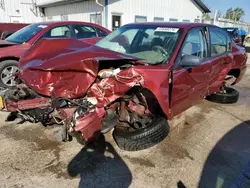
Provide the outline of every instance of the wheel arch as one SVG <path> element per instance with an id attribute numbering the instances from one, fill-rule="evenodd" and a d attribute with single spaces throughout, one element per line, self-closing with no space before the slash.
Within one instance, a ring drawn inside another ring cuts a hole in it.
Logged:
<path id="1" fill-rule="evenodd" d="M 237 69 L 231 69 L 228 73 L 227 75 L 234 76 L 236 78 L 238 78 L 239 77 L 241 72 L 240 69 L 236 68 Z"/>
<path id="2" fill-rule="evenodd" d="M 168 104 L 163 104 L 164 101 L 161 101 L 161 96 L 158 96 L 161 94 L 155 95 L 154 93 L 151 89 L 141 86 L 136 86 L 130 89 L 132 89 L 132 90 L 136 89 L 136 90 L 141 92 L 143 94 L 147 101 L 149 109 L 152 110 L 153 108 L 153 113 L 154 113 L 161 116 L 165 117 L 166 119 L 170 119 L 170 116 L 168 106 L 167 107 L 168 110 L 164 109 L 163 105 L 167 105 Z"/>
<path id="3" fill-rule="evenodd" d="M 20 58 L 12 56 L 7 56 L 9 57 L 4 57 L 0 59 L 0 62 L 2 62 L 6 60 L 12 60 L 19 61 Z"/>

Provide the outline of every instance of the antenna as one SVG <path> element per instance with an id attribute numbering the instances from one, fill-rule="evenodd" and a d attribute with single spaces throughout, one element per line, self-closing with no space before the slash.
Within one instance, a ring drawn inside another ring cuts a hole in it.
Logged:
<path id="1" fill-rule="evenodd" d="M 0 8 L 5 9 L 5 7 L 4 4 L 5 6 L 4 0 L 0 0 Z"/>
<path id="2" fill-rule="evenodd" d="M 33 13 L 33 14 L 37 16 L 38 15 L 37 11 L 36 2 L 35 0 L 32 0 L 32 5 L 30 9 Z"/>

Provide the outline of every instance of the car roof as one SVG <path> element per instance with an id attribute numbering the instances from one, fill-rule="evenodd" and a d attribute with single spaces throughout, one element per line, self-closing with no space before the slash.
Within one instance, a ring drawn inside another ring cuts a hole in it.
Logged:
<path id="1" fill-rule="evenodd" d="M 100 29 L 108 33 L 110 33 L 110 30 L 109 30 L 102 26 L 97 24 L 88 22 L 76 21 L 49 21 L 45 22 L 40 22 L 34 23 L 32 24 L 41 25 L 48 25 L 50 27 L 62 25 L 75 24 L 82 24 L 92 26 Z"/>
<path id="2" fill-rule="evenodd" d="M 104 28 L 102 26 L 97 24 L 88 22 L 76 21 L 48 21 L 46 22 L 40 22 L 34 23 L 32 24 L 43 25 L 54 26 L 66 24 L 83 24 L 95 26 L 100 28 Z"/>
<path id="3" fill-rule="evenodd" d="M 150 26 L 167 27 L 171 27 L 186 28 L 190 28 L 200 26 L 210 26 L 217 27 L 217 26 L 209 24 L 201 23 L 195 23 L 179 22 L 143 22 L 141 23 L 132 23 L 125 25 L 128 26 Z"/>

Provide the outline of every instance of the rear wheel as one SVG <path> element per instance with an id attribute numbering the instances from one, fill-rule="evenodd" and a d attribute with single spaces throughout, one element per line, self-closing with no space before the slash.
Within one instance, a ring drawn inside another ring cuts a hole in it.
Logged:
<path id="1" fill-rule="evenodd" d="M 18 61 L 12 60 L 7 60 L 0 62 L 0 87 L 3 88 L 11 88 L 15 86 L 15 77 L 13 76 L 12 75 L 18 72 Z"/>
<path id="2" fill-rule="evenodd" d="M 218 92 L 206 97 L 206 99 L 212 102 L 214 102 L 224 104 L 229 104 L 236 103 L 238 101 L 239 97 L 239 92 L 236 90 L 232 88 L 228 87 L 224 87 L 220 92 Z"/>

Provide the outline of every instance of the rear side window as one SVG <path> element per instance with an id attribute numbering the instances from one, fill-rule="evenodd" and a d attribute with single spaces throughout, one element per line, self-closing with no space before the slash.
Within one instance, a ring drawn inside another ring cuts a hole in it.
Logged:
<path id="1" fill-rule="evenodd" d="M 229 51 L 231 51 L 230 39 L 227 33 L 222 30 L 221 29 L 212 27 L 213 28 L 210 28 L 211 47 L 211 57 L 223 54 Z"/>
<path id="2" fill-rule="evenodd" d="M 94 38 L 98 37 L 97 33 L 95 28 L 87 25 L 74 25 L 73 28 L 75 32 L 76 38 L 79 39 L 90 38 Z"/>
<path id="3" fill-rule="evenodd" d="M 106 32 L 98 28 L 96 28 L 96 29 L 98 33 L 99 38 L 100 37 L 104 37 L 108 35 Z"/>

